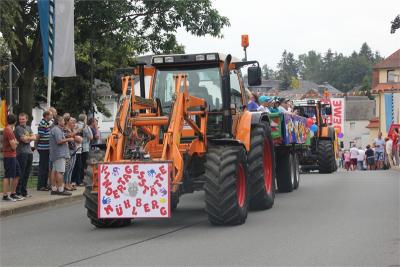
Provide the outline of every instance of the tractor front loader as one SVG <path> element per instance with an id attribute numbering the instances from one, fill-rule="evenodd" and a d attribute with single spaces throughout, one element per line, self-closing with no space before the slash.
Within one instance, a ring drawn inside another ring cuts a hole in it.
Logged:
<path id="1" fill-rule="evenodd" d="M 259 112 L 251 113 L 246 108 L 247 98 L 239 68 L 253 63 L 249 70 L 249 83 L 256 85 L 260 80 L 260 69 L 256 61 L 242 62 L 215 52 L 206 54 L 153 56 L 152 66 L 139 65 L 131 70 L 129 75 L 122 77 L 122 94 L 112 133 L 108 138 L 106 146 L 99 146 L 92 148 L 87 175 L 88 186 L 85 191 L 87 214 L 95 227 L 117 227 L 129 224 L 132 219 L 142 217 L 136 211 L 143 208 L 142 200 L 138 201 L 137 192 L 155 195 L 160 192 L 168 196 L 167 201 L 171 210 L 177 209 L 180 195 L 200 190 L 205 190 L 205 207 L 210 223 L 220 225 L 235 225 L 244 223 L 247 217 L 248 208 L 259 209 L 267 209 L 273 206 L 275 194 L 275 159 L 268 116 Z M 152 180 L 155 176 L 163 180 L 153 169 L 147 172 L 138 172 L 137 178 L 132 172 L 136 168 L 146 168 L 158 164 L 168 165 L 168 195 L 157 182 L 147 188 L 144 181 Z M 150 78 L 149 95 L 145 95 L 145 77 Z M 140 79 L 140 96 L 135 95 L 136 83 Z M 109 195 L 103 195 L 103 186 L 109 186 Z M 116 176 L 110 176 L 111 170 L 104 174 L 108 167 L 113 168 Z M 117 204 L 120 196 L 125 196 L 124 204 Z M 117 179 L 119 184 L 118 190 L 111 190 L 112 184 L 117 184 Z M 150 205 L 157 206 L 160 202 L 153 200 Z M 122 169 L 115 167 L 121 165 L 125 169 L 118 173 Z M 144 209 L 150 211 L 146 203 Z M 133 212 L 127 217 L 126 212 Z"/>

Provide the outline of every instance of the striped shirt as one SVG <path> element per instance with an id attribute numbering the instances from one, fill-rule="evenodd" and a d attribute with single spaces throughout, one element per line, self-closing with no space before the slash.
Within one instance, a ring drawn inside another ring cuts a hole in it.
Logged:
<path id="1" fill-rule="evenodd" d="M 39 124 L 38 127 L 38 135 L 39 135 L 37 143 L 37 149 L 40 150 L 49 150 L 49 135 L 51 127 L 50 128 L 50 123 L 48 122 L 44 119 L 42 119 Z"/>

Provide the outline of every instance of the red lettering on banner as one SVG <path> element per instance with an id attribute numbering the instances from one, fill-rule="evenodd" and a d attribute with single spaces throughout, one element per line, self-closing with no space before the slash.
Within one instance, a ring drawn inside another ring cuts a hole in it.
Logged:
<path id="1" fill-rule="evenodd" d="M 113 194 L 115 199 L 116 199 L 120 198 L 120 196 L 118 192 L 118 190 L 113 190 Z"/>
<path id="2" fill-rule="evenodd" d="M 145 195 L 150 188 L 146 185 L 144 185 L 143 195 L 144 193 Z"/>
<path id="3" fill-rule="evenodd" d="M 130 200 L 128 199 L 126 200 L 124 200 L 124 205 L 126 209 L 129 209 L 131 207 Z"/>
<path id="4" fill-rule="evenodd" d="M 132 173 L 132 170 L 129 166 L 128 164 L 125 168 L 125 173 L 129 173 L 128 174 Z"/>
<path id="5" fill-rule="evenodd" d="M 111 181 L 107 179 L 102 183 L 103 187 L 107 188 L 111 186 L 113 184 L 110 182 Z"/>
<path id="6" fill-rule="evenodd" d="M 102 173 L 108 172 L 108 166 L 106 165 L 102 165 L 101 172 Z"/>
<path id="7" fill-rule="evenodd" d="M 110 175 L 110 173 L 108 172 L 106 172 L 104 179 L 108 180 L 108 179 Z"/>
<path id="8" fill-rule="evenodd" d="M 144 179 L 140 179 L 142 180 L 137 184 L 141 187 L 147 186 L 146 185 L 146 179 L 142 178 Z"/>
<path id="9" fill-rule="evenodd" d="M 137 214 L 136 207 L 133 207 L 132 210 L 132 215 L 136 216 Z"/>
<path id="10" fill-rule="evenodd" d="M 162 186 L 159 180 L 155 180 L 153 184 L 154 185 L 156 185 L 160 187 Z"/>
<path id="11" fill-rule="evenodd" d="M 119 180 L 117 180 L 119 184 L 125 185 L 126 183 L 122 178 L 121 176 L 120 178 L 117 179 Z"/>
<path id="12" fill-rule="evenodd" d="M 159 172 L 156 176 L 156 178 L 160 179 L 162 182 L 164 180 L 160 173 Z"/>
<path id="13" fill-rule="evenodd" d="M 136 207 L 141 207 L 142 205 L 142 200 L 139 198 L 137 198 L 136 201 Z"/>
<path id="14" fill-rule="evenodd" d="M 113 192 L 111 187 L 108 187 L 106 190 L 105 194 L 108 196 L 110 196 Z"/>
<path id="15" fill-rule="evenodd" d="M 124 173 L 123 177 L 126 182 L 127 182 L 131 179 L 131 175 L 125 174 Z"/>
<path id="16" fill-rule="evenodd" d="M 113 213 L 113 209 L 111 205 L 106 205 L 108 206 L 104 207 L 105 212 L 106 210 L 107 215 L 109 215 L 112 211 Z"/>
<path id="17" fill-rule="evenodd" d="M 160 212 L 160 214 L 164 216 L 167 215 L 167 211 L 165 207 L 161 207 Z"/>
<path id="18" fill-rule="evenodd" d="M 140 172 L 138 170 L 139 166 L 138 165 L 134 165 L 133 168 L 133 172 L 134 174 L 138 174 Z"/>
<path id="19" fill-rule="evenodd" d="M 120 192 L 121 193 L 123 193 L 126 189 L 127 188 L 122 185 L 118 185 L 117 188 Z"/>
<path id="20" fill-rule="evenodd" d="M 153 196 L 158 194 L 156 189 L 152 186 L 151 187 L 151 194 L 149 195 Z"/>
<path id="21" fill-rule="evenodd" d="M 144 211 L 147 213 L 151 211 L 149 207 L 149 204 L 147 203 L 145 204 L 144 205 Z"/>
<path id="22" fill-rule="evenodd" d="M 144 177 L 145 172 L 143 171 L 141 171 L 139 175 L 136 177 L 139 179 L 143 179 Z"/>
<path id="23" fill-rule="evenodd" d="M 118 216 L 122 216 L 123 214 L 123 210 L 121 205 L 117 205 L 116 208 L 116 212 Z"/>
<path id="24" fill-rule="evenodd" d="M 159 209 L 158 202 L 155 200 L 153 200 L 152 203 L 152 209 Z"/>
<path id="25" fill-rule="evenodd" d="M 161 165 L 159 168 L 159 169 L 162 174 L 166 174 L 167 171 L 165 170 L 164 165 Z"/>

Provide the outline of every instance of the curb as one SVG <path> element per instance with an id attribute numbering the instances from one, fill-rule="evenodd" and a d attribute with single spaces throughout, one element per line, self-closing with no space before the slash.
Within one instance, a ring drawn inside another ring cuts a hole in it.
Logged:
<path id="1" fill-rule="evenodd" d="M 30 204 L 23 206 L 11 208 L 0 210 L 0 218 L 23 213 L 44 208 L 74 202 L 83 199 L 83 194 L 76 194 L 78 195 L 74 195 L 67 197 L 64 196 L 50 201 L 46 201 L 35 203 Z"/>

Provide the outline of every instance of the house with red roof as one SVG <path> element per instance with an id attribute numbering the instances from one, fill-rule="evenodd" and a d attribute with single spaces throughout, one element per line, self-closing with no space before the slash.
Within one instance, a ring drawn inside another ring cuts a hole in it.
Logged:
<path id="1" fill-rule="evenodd" d="M 376 105 L 376 118 L 372 119 L 367 127 L 370 129 L 370 134 L 371 138 L 375 138 L 378 131 L 381 131 L 385 137 L 390 126 L 393 123 L 400 123 L 400 48 L 398 50 L 385 59 L 373 66 L 372 83 L 372 94 L 375 95 Z"/>

